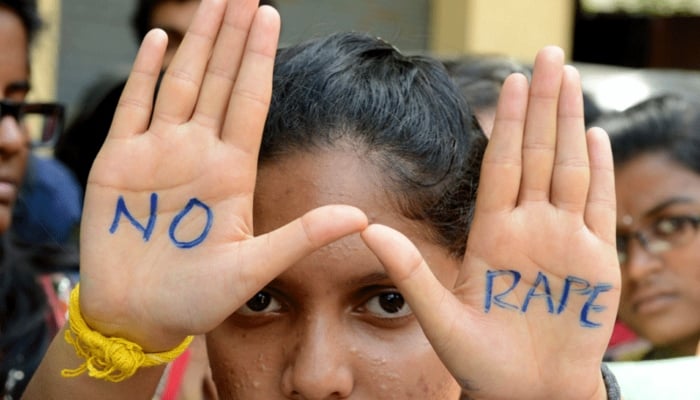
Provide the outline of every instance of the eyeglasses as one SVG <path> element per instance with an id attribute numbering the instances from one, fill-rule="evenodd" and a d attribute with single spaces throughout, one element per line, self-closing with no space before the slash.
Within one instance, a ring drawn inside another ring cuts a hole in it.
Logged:
<path id="1" fill-rule="evenodd" d="M 31 103 L 17 102 L 6 100 L 0 100 L 0 119 L 6 116 L 13 117 L 19 124 L 27 129 L 31 140 L 32 146 L 36 147 L 41 146 L 52 146 L 60 135 L 63 127 L 65 111 L 63 105 L 56 103 Z"/>
<path id="2" fill-rule="evenodd" d="M 619 262 L 623 264 L 627 262 L 629 257 L 629 246 L 632 238 L 636 238 L 639 242 L 644 250 L 651 254 L 660 254 L 689 243 L 697 235 L 700 224 L 700 215 L 679 215 L 677 216 L 668 216 L 659 218 L 645 228 L 624 235 L 618 234 L 616 238 L 616 242 Z"/>

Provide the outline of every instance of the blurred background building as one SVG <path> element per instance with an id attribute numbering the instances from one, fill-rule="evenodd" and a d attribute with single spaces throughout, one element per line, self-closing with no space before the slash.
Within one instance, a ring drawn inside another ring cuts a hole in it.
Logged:
<path id="1" fill-rule="evenodd" d="M 544 45 L 553 44 L 561 46 L 573 61 L 583 66 L 593 64 L 589 76 L 597 76 L 599 64 L 631 68 L 659 68 L 692 71 L 700 69 L 700 0 L 277 0 L 283 23 L 281 44 L 295 43 L 310 37 L 338 30 L 368 31 L 389 41 L 408 52 L 426 52 L 442 56 L 479 53 L 508 55 L 527 62 L 531 61 L 536 51 Z M 125 75 L 137 50 L 130 22 L 135 0 L 38 0 L 47 26 L 35 49 L 34 98 L 57 99 L 68 106 L 69 116 L 76 111 L 70 107 L 78 103 L 83 90 L 106 76 Z"/>

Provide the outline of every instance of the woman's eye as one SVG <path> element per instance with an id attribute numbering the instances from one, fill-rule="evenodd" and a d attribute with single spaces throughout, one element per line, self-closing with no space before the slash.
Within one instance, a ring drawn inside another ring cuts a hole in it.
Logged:
<path id="1" fill-rule="evenodd" d="M 365 305 L 366 310 L 375 316 L 381 318 L 399 318 L 411 314 L 412 312 L 410 308 L 400 293 L 396 292 L 385 292 L 371 298 Z"/>
<path id="2" fill-rule="evenodd" d="M 690 224 L 688 218 L 682 216 L 680 217 L 669 217 L 663 218 L 657 221 L 655 225 L 656 233 L 660 236 L 670 236 L 685 230 Z"/>
<path id="3" fill-rule="evenodd" d="M 253 315 L 265 313 L 271 313 L 279 311 L 281 307 L 280 303 L 268 292 L 264 291 L 260 291 L 253 296 L 248 302 L 236 311 L 237 314 L 242 315 Z"/>

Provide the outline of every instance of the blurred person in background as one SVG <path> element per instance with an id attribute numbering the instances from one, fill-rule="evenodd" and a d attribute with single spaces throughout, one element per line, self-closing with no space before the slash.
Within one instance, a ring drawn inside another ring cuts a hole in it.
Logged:
<path id="1" fill-rule="evenodd" d="M 441 61 L 454 81 L 460 89 L 474 113 L 485 134 L 489 137 L 493 126 L 497 102 L 505 79 L 512 73 L 521 73 L 531 80 L 532 70 L 531 65 L 519 62 L 514 58 L 505 55 L 489 54 L 471 54 L 453 58 L 446 58 Z M 600 116 L 601 110 L 590 95 L 584 90 L 584 117 L 587 122 Z"/>
<path id="2" fill-rule="evenodd" d="M 521 73 L 529 78 L 531 77 L 531 68 L 510 57 L 497 55 L 465 55 L 460 57 L 443 60 L 443 64 L 465 97 L 485 134 L 489 137 L 492 130 L 494 121 L 497 101 L 504 81 L 512 73 Z"/>
<path id="3" fill-rule="evenodd" d="M 649 347 L 633 347 L 631 352 L 615 354 L 614 358 L 625 360 L 651 360 L 696 355 L 700 337 L 700 219 L 700 102 L 671 95 L 650 98 L 621 112 L 604 115 L 593 123 L 607 130 L 611 138 L 615 164 L 617 207 L 617 247 L 622 270 L 622 289 L 619 318 L 640 337 L 648 341 Z"/>
<path id="4" fill-rule="evenodd" d="M 21 189 L 26 173 L 32 142 L 50 141 L 52 135 L 56 134 L 60 127 L 63 108 L 56 103 L 33 103 L 26 101 L 30 90 L 30 45 L 40 26 L 35 0 L 0 0 L 0 275 L 0 393 L 5 400 L 20 398 L 26 385 L 39 363 L 51 338 L 62 324 L 66 312 L 61 307 L 51 281 L 45 273 L 46 262 L 55 267 L 56 258 L 40 249 L 25 247 L 19 249 L 11 231 L 15 222 L 13 213 L 21 198 Z M 39 137 L 32 137 L 30 119 L 44 123 Z M 56 171 L 42 169 L 42 173 L 50 174 Z"/>

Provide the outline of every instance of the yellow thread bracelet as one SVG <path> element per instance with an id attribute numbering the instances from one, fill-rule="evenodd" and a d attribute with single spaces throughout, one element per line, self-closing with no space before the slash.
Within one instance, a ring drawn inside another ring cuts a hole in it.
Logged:
<path id="1" fill-rule="evenodd" d="M 173 350 L 159 353 L 144 353 L 141 346 L 125 339 L 116 337 L 106 337 L 87 326 L 80 313 L 79 300 L 79 285 L 75 286 L 70 295 L 69 308 L 69 320 L 70 330 L 65 330 L 65 341 L 75 347 L 76 353 L 80 358 L 85 359 L 85 363 L 74 369 L 65 369 L 60 372 L 63 377 L 76 377 L 87 371 L 89 376 L 113 382 L 119 382 L 135 374 L 138 368 L 155 366 L 165 364 L 173 360 L 183 353 L 192 341 L 193 336 L 189 336 Z"/>

